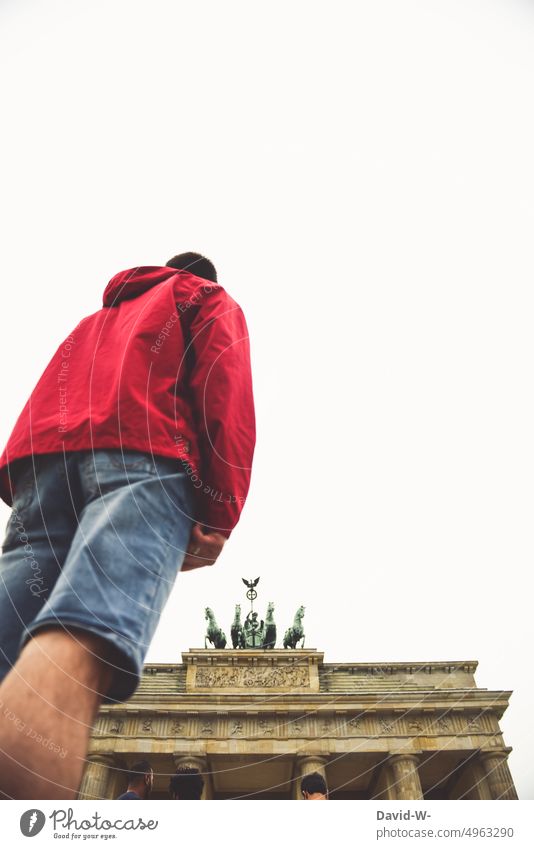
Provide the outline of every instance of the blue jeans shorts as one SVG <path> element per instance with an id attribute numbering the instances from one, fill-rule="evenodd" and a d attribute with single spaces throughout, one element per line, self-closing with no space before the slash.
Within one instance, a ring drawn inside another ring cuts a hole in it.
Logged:
<path id="1" fill-rule="evenodd" d="M 15 496 L 0 559 L 0 681 L 6 676 L 28 639 L 43 627 L 79 628 L 101 636 L 110 644 L 114 679 L 104 702 L 119 702 L 130 698 L 139 683 L 143 661 L 184 558 L 193 522 L 194 492 L 191 482 L 178 460 L 116 449 L 33 456 L 13 466 Z"/>

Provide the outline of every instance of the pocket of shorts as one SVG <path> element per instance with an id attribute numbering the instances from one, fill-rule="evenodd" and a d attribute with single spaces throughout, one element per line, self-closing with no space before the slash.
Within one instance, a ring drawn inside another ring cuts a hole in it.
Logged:
<path id="1" fill-rule="evenodd" d="M 27 543 L 27 534 L 25 522 L 28 509 L 34 498 L 35 488 L 34 471 L 31 461 L 29 467 L 24 469 L 22 473 L 17 476 L 16 482 L 14 482 L 14 496 L 12 506 L 12 510 L 7 523 L 1 552 L 5 552 L 16 547 L 21 542 L 25 543 L 23 537 L 25 534 Z"/>
<path id="2" fill-rule="evenodd" d="M 84 498 L 89 501 L 115 490 L 123 486 L 127 486 L 140 479 L 153 477 L 155 473 L 154 464 L 150 456 L 143 453 L 124 453 L 124 461 L 121 449 L 97 449 L 85 454 L 80 464 L 80 469 Z"/>
<path id="3" fill-rule="evenodd" d="M 119 449 L 115 450 L 95 451 L 95 465 L 98 465 L 99 454 L 103 454 L 107 462 L 116 470 L 130 472 L 140 471 L 146 474 L 156 474 L 154 461 L 150 454 L 143 452 L 135 452 L 125 451 L 124 453 Z"/>
<path id="4" fill-rule="evenodd" d="M 12 507 L 15 512 L 21 513 L 30 505 L 33 500 L 36 487 L 35 474 L 31 457 L 26 465 L 19 471 L 13 484 L 14 492 Z"/>

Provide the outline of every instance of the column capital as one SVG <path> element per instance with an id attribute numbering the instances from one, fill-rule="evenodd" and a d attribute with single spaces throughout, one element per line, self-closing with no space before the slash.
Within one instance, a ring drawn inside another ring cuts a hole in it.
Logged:
<path id="1" fill-rule="evenodd" d="M 300 768 L 304 767 L 308 762 L 310 766 L 312 765 L 325 767 L 328 763 L 328 759 L 324 755 L 302 754 L 298 754 L 297 757 L 297 763 Z"/>
<path id="2" fill-rule="evenodd" d="M 116 762 L 115 754 L 110 752 L 108 753 L 104 752 L 104 753 L 95 752 L 87 755 L 85 759 L 86 763 L 99 764 L 103 766 L 110 767 L 114 766 Z"/>
<path id="3" fill-rule="evenodd" d="M 390 763 L 398 763 L 402 761 L 410 761 L 419 766 L 419 757 L 418 753 L 412 752 L 394 752 L 389 754 L 388 761 Z"/>
<path id="4" fill-rule="evenodd" d="M 488 758 L 495 757 L 505 759 L 507 759 L 512 750 L 512 747 L 494 747 L 496 748 L 480 749 L 478 754 L 480 759 L 484 760 Z"/>
<path id="5" fill-rule="evenodd" d="M 186 755 L 179 753 L 174 753 L 173 758 L 176 770 L 182 767 L 189 767 L 197 769 L 202 773 L 207 772 L 207 758 L 202 755 Z"/>

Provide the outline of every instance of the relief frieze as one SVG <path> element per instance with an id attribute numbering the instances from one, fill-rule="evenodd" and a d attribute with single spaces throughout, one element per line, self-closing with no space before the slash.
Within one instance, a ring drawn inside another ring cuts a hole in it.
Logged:
<path id="1" fill-rule="evenodd" d="M 223 668 L 202 667 L 196 667 L 195 688 L 295 688 L 306 687 L 310 685 L 309 671 L 308 666 L 287 668 L 249 668 L 245 667 Z"/>
<path id="2" fill-rule="evenodd" d="M 323 738 L 328 737 L 383 737 L 451 734 L 462 735 L 482 733 L 492 729 L 491 718 L 482 715 L 458 716 L 449 713 L 430 718 L 420 715 L 403 715 L 396 717 L 389 714 L 375 716 L 364 713 L 341 717 L 318 713 L 279 721 L 271 715 L 259 713 L 254 719 L 238 715 L 228 718 L 214 714 L 192 720 L 189 716 L 178 716 L 161 719 L 148 716 L 133 718 L 116 716 L 106 718 L 99 727 L 98 735 L 128 736 L 229 738 L 252 737 L 272 738 L 279 737 L 287 739 L 303 737 Z M 218 675 L 228 670 L 208 669 L 202 671 L 201 681 L 216 680 Z M 262 680 L 265 673 L 260 670 L 243 669 L 243 673 L 254 675 L 258 673 Z M 283 671 L 290 673 L 305 671 L 296 669 Z M 236 669 L 227 671 L 233 673 L 242 671 Z"/>

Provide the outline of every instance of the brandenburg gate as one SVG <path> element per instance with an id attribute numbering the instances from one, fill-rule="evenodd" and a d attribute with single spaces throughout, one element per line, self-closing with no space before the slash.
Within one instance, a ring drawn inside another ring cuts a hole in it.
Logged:
<path id="1" fill-rule="evenodd" d="M 476 661 L 364 663 L 325 663 L 322 651 L 295 647 L 302 632 L 287 629 L 283 648 L 274 648 L 275 634 L 272 613 L 275 605 L 269 605 L 265 624 L 251 611 L 242 629 L 237 608 L 232 633 L 233 648 L 226 648 L 226 638 L 208 607 L 205 613 L 209 623 L 206 639 L 216 646 L 185 651 L 179 664 L 146 664 L 138 691 L 125 703 L 103 705 L 94 726 L 79 798 L 90 799 L 116 798 L 126 787 L 126 772 L 137 761 L 148 759 L 154 770 L 153 799 L 168 799 L 169 778 L 180 765 L 196 766 L 205 779 L 204 797 L 208 799 L 300 799 L 300 780 L 305 773 L 320 772 L 326 780 L 331 799 L 415 800 L 420 799 L 517 799 L 507 760 L 510 748 L 505 745 L 499 722 L 509 703 L 510 691 L 480 689 L 475 682 Z M 300 607 L 294 622 L 300 623 L 305 609 Z M 263 639 L 256 637 L 262 627 Z"/>

